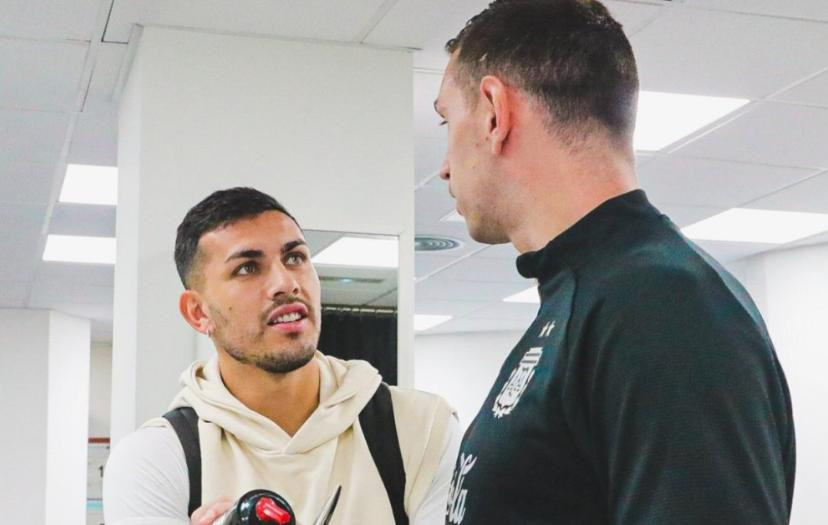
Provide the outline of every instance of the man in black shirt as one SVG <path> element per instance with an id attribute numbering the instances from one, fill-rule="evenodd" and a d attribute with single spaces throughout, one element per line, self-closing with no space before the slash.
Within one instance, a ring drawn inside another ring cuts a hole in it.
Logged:
<path id="1" fill-rule="evenodd" d="M 727 271 L 681 235 L 677 227 L 650 204 L 636 182 L 632 143 L 638 87 L 635 59 L 620 26 L 599 2 L 588 0 L 496 0 L 446 45 L 451 56 L 435 107 L 448 124 L 448 152 L 441 172 L 474 239 L 489 244 L 511 242 L 521 254 L 516 264 L 522 276 L 538 279 L 541 306 L 535 321 L 506 359 L 495 384 L 465 436 L 453 478 L 446 518 L 448 524 L 593 525 L 696 524 L 751 525 L 788 523 L 794 482 L 795 442 L 789 391 L 764 324 L 749 296 Z"/>

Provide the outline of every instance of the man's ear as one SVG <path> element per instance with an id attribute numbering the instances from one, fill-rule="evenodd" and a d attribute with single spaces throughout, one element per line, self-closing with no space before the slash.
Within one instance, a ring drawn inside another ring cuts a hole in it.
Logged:
<path id="1" fill-rule="evenodd" d="M 498 78 L 488 74 L 480 80 L 480 99 L 479 103 L 483 105 L 487 139 L 489 140 L 492 154 L 500 154 L 511 132 L 513 107 L 513 102 L 508 87 Z"/>
<path id="2" fill-rule="evenodd" d="M 179 300 L 179 309 L 182 316 L 195 330 L 209 337 L 212 333 L 213 325 L 207 313 L 202 299 L 197 291 L 187 289 L 181 294 Z"/>

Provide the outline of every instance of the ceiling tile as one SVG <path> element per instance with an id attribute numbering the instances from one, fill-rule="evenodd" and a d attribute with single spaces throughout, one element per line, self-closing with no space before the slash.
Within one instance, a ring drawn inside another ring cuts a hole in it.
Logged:
<path id="1" fill-rule="evenodd" d="M 117 102 L 114 98 L 117 82 L 123 66 L 127 46 L 123 44 L 113 44 L 101 43 L 98 48 L 95 63 L 83 110 L 90 112 L 106 112 L 117 111 Z"/>
<path id="2" fill-rule="evenodd" d="M 58 161 L 66 136 L 69 120 L 69 115 L 65 113 L 59 113 L 35 111 L 5 110 L 0 108 L 0 157 L 6 162 L 27 162 L 41 164 L 53 164 Z"/>
<path id="3" fill-rule="evenodd" d="M 440 139 L 445 143 L 447 135 L 447 127 L 440 125 L 442 119 L 434 109 L 434 102 L 438 96 L 442 78 L 441 74 L 414 72 L 413 77 L 414 124 L 415 136 L 436 139 Z"/>
<path id="4" fill-rule="evenodd" d="M 67 162 L 77 164 L 84 164 L 110 166 L 117 166 L 118 134 L 118 118 L 117 109 L 105 112 L 80 112 L 75 126 Z"/>
<path id="5" fill-rule="evenodd" d="M 415 155 L 415 185 L 421 184 L 437 174 L 443 162 L 445 155 L 447 141 L 443 138 L 415 137 L 414 143 Z"/>
<path id="6" fill-rule="evenodd" d="M 693 241 L 720 263 L 727 264 L 737 260 L 771 250 L 777 248 L 779 245 L 768 244 L 736 242 L 710 241 Z"/>
<path id="7" fill-rule="evenodd" d="M 93 306 L 93 309 L 84 309 L 83 317 L 94 317 L 89 314 L 90 310 L 94 312 L 94 316 L 99 318 L 108 312 L 111 312 L 113 301 L 113 286 L 100 286 L 67 282 L 44 282 L 36 280 L 32 289 L 29 306 L 33 308 L 50 308 L 78 315 L 78 311 L 85 306 Z"/>
<path id="8" fill-rule="evenodd" d="M 726 210 L 726 207 L 692 206 L 686 206 L 670 204 L 666 204 L 657 207 L 660 211 L 666 215 L 679 227 L 684 227 L 720 213 Z"/>
<path id="9" fill-rule="evenodd" d="M 456 300 L 427 300 L 418 298 L 416 301 L 415 310 L 417 314 L 434 315 L 449 315 L 455 317 L 464 316 L 480 310 L 490 304 L 489 302 L 479 302 Z"/>
<path id="10" fill-rule="evenodd" d="M 9 227 L 4 226 L 4 235 L 0 236 L 0 253 L 4 254 L 3 263 L 0 267 L 0 281 L 29 282 L 34 278 L 36 266 L 41 254 L 39 252 L 41 238 L 35 233 L 21 234 Z M 0 211 L 0 222 L 4 219 L 2 211 Z"/>
<path id="11" fill-rule="evenodd" d="M 473 256 L 462 260 L 448 268 L 432 276 L 431 279 L 459 281 L 477 281 L 509 283 L 524 283 L 525 287 L 533 286 L 534 281 L 526 279 L 517 272 L 514 261 L 503 258 L 484 258 Z"/>
<path id="12" fill-rule="evenodd" d="M 53 165 L 43 164 L 33 164 L 18 162 L 0 163 L 0 207 L 4 203 L 33 204 L 44 207 L 49 203 L 55 174 L 55 169 Z"/>
<path id="13" fill-rule="evenodd" d="M 63 283 L 70 283 L 80 285 L 90 285 L 102 287 L 114 287 L 114 265 L 72 264 L 65 263 L 40 261 L 35 279 L 43 287 L 59 286 Z"/>
<path id="14" fill-rule="evenodd" d="M 761 103 L 755 109 L 690 143 L 679 150 L 681 155 L 732 160 L 782 166 L 796 166 L 810 168 L 828 168 L 828 148 L 825 141 L 825 131 L 828 127 L 828 109 L 817 108 L 776 103 Z"/>
<path id="15" fill-rule="evenodd" d="M 478 319 L 489 319 L 518 321 L 522 322 L 524 327 L 527 327 L 537 315 L 540 304 L 498 302 L 500 303 L 493 303 L 486 307 L 476 311 L 472 314 L 464 317 Z"/>
<path id="16" fill-rule="evenodd" d="M 686 158 L 669 156 L 655 160 L 638 169 L 639 179 L 642 187 L 656 206 L 671 204 L 690 206 L 735 207 L 782 188 L 791 185 L 816 173 L 816 170 L 780 167 L 702 159 Z"/>
<path id="17" fill-rule="evenodd" d="M 116 206 L 57 203 L 53 211 L 49 228 L 49 234 L 90 236 L 97 237 L 115 237 Z"/>
<path id="18" fill-rule="evenodd" d="M 751 13 L 776 16 L 801 18 L 806 19 L 828 21 L 828 4 L 823 0 L 801 0 L 791 1 L 769 0 L 684 0 L 684 4 L 690 7 L 696 7 L 747 13 Z"/>
<path id="19" fill-rule="evenodd" d="M 12 281 L 0 280 L 0 308 L 17 308 L 24 307 L 28 297 L 29 283 L 22 281 Z"/>
<path id="20" fill-rule="evenodd" d="M 111 42 L 127 42 L 132 24 L 170 26 L 211 30 L 224 32 L 339 41 L 352 41 L 364 31 L 382 5 L 384 0 L 351 0 L 347 2 L 331 2 L 327 0 L 304 0 L 299 4 L 292 2 L 274 2 L 270 0 L 238 0 L 233 2 L 193 0 L 143 0 L 139 2 L 127 0 L 115 0 L 104 40 Z"/>
<path id="21" fill-rule="evenodd" d="M 481 319 L 462 317 L 464 318 L 456 318 L 423 332 L 419 332 L 419 334 L 426 335 L 445 333 L 458 333 L 504 331 L 522 331 L 526 329 L 529 324 L 522 320 L 504 319 Z"/>
<path id="22" fill-rule="evenodd" d="M 516 272 L 515 262 L 519 254 L 516 248 L 510 243 L 503 243 L 505 244 L 492 245 L 488 247 L 475 256 L 477 257 L 484 258 L 503 259 L 508 260 Z"/>
<path id="23" fill-rule="evenodd" d="M 2 96 L 0 104 L 4 109 L 23 109 L 47 111 L 71 111 L 75 109 L 80 80 L 88 47 L 87 43 L 66 43 L 8 39 L 0 39 L 0 92 Z"/>
<path id="24" fill-rule="evenodd" d="M 631 39 L 636 56 L 642 89 L 704 95 L 758 98 L 767 96 L 825 67 L 825 43 L 828 39 L 828 24 L 682 8 L 678 6 L 669 9 Z"/>
<path id="25" fill-rule="evenodd" d="M 447 184 L 441 180 L 440 182 L 443 187 L 437 188 L 430 186 L 425 186 L 415 191 L 415 210 L 416 222 L 422 224 L 428 224 L 437 223 L 444 217 L 455 210 L 455 201 L 450 195 L 448 191 Z M 462 225 L 465 229 L 465 223 L 456 223 Z"/>
<path id="26" fill-rule="evenodd" d="M 789 211 L 794 211 L 818 213 L 828 213 L 828 171 L 808 179 L 795 185 L 763 198 L 755 200 L 744 206 L 750 208 Z"/>
<path id="27" fill-rule="evenodd" d="M 84 40 L 88 41 L 92 39 L 95 20 L 102 2 L 98 0 L 3 0 L 3 10 L 0 19 L 0 34 L 13 37 Z"/>
<path id="28" fill-rule="evenodd" d="M 828 71 L 821 74 L 773 97 L 774 100 L 784 101 L 798 104 L 828 107 Z"/>
<path id="29" fill-rule="evenodd" d="M 28 238 L 39 234 L 44 222 L 46 210 L 46 204 L 34 204 L 14 203 L 4 202 L 0 207 L 0 225 L 2 225 L 3 233 L 3 238 L 14 238 L 18 236 L 24 236 Z"/>
<path id="30" fill-rule="evenodd" d="M 453 300 L 472 301 L 486 301 L 499 302 L 504 298 L 527 289 L 526 283 L 497 283 L 474 281 L 453 281 L 430 278 L 417 283 L 415 294 L 418 300 L 432 300 L 449 301 Z"/>
<path id="31" fill-rule="evenodd" d="M 453 263 L 457 258 L 457 256 L 447 255 L 431 255 L 427 253 L 415 253 L 415 275 L 417 278 L 421 278 Z"/>

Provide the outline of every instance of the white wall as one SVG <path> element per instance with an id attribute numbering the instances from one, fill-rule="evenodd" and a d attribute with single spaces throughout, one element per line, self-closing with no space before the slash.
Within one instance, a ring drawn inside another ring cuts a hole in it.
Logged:
<path id="1" fill-rule="evenodd" d="M 87 463 L 91 331 L 90 321 L 51 311 L 49 331 L 48 400 L 48 415 L 46 457 L 47 461 L 45 494 L 41 496 L 46 505 L 45 524 L 81 524 L 86 522 Z"/>
<path id="2" fill-rule="evenodd" d="M 4 429 L 0 434 L 0 463 L 2 470 L 0 477 L 0 501 L 3 509 L 3 521 L 9 523 L 45 523 L 45 510 L 43 496 L 46 480 L 46 454 L 48 375 L 48 311 L 0 309 L 0 419 Z"/>
<path id="3" fill-rule="evenodd" d="M 112 373 L 112 344 L 100 343 L 93 343 L 91 347 L 90 378 L 89 429 L 89 437 L 109 437 L 110 433 L 111 381 Z"/>
<path id="4" fill-rule="evenodd" d="M 522 335 L 522 332 L 513 332 L 485 332 L 462 334 L 428 335 L 417 335 L 415 339 L 415 388 L 436 393 L 447 399 L 457 411 L 462 428 L 466 428 L 476 415 L 496 378 L 502 364 Z"/>
<path id="5" fill-rule="evenodd" d="M 788 381 L 792 399 L 797 443 L 797 473 L 791 525 L 823 525 L 826 521 L 826 497 L 828 493 L 828 381 L 826 375 L 828 368 L 828 246 L 822 245 L 788 250 L 750 258 L 735 266 L 736 273 L 756 301 L 764 317 Z"/>
<path id="6" fill-rule="evenodd" d="M 4 428 L 0 435 L 0 506 L 3 510 L 2 523 L 55 523 L 80 524 L 85 522 L 88 394 L 89 380 L 90 325 L 88 320 L 44 310 L 0 309 L 0 420 Z"/>
<path id="7" fill-rule="evenodd" d="M 171 257 L 176 227 L 188 209 L 212 191 L 238 185 L 251 185 L 275 196 L 309 229 L 400 235 L 399 302 L 400 383 L 410 385 L 413 338 L 413 274 L 414 188 L 411 61 L 410 52 L 341 44 L 324 44 L 211 34 L 149 27 L 144 29 L 120 106 L 119 165 L 123 186 L 119 186 L 118 249 L 115 283 L 113 380 L 113 442 L 145 420 L 162 413 L 177 390 L 179 374 L 194 357 L 197 347 L 195 336 L 177 313 L 177 297 L 181 288 Z"/>

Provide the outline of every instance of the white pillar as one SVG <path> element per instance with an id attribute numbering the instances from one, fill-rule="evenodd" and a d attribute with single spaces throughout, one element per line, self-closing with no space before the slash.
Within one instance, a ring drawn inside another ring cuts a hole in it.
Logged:
<path id="1" fill-rule="evenodd" d="M 0 432 L 0 455 L 3 472 L 0 476 L 0 502 L 3 506 L 3 523 L 55 523 L 80 524 L 86 522 L 86 494 L 90 345 L 90 322 L 86 320 L 44 310 L 0 309 L 0 417 L 5 431 Z"/>
<path id="2" fill-rule="evenodd" d="M 121 101 L 119 143 L 118 262 L 116 266 L 114 323 L 112 435 L 113 443 L 147 419 L 162 414 L 178 387 L 178 376 L 199 351 L 195 336 L 177 312 L 177 297 L 181 290 L 172 258 L 176 227 L 188 209 L 214 190 L 241 185 L 253 186 L 274 196 L 284 204 L 306 229 L 400 235 L 400 268 L 400 379 L 411 385 L 412 322 L 408 319 L 413 313 L 413 153 L 411 60 L 409 52 L 343 44 L 326 44 L 221 35 L 150 27 L 144 29 Z"/>
<path id="3" fill-rule="evenodd" d="M 828 421 L 826 405 L 828 398 L 828 382 L 825 377 L 828 366 L 828 245 L 818 245 L 775 252 L 750 258 L 736 267 L 736 271 L 756 301 L 764 317 L 788 381 L 792 399 L 797 443 L 797 472 L 791 525 L 817 525 L 825 522 L 825 496 L 828 492 L 828 480 L 825 475 L 828 470 Z"/>

